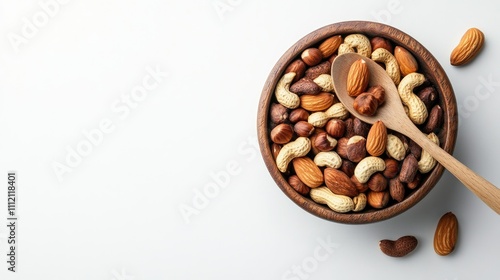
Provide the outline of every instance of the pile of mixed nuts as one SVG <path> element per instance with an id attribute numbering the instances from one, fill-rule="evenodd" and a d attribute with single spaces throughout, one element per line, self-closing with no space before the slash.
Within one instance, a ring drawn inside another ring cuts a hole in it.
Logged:
<path id="1" fill-rule="evenodd" d="M 426 174 L 434 168 L 437 162 L 410 139 L 385 127 L 380 121 L 370 125 L 351 115 L 341 102 L 336 98 L 330 73 L 332 63 L 336 56 L 348 52 L 356 52 L 383 65 L 396 86 L 402 84 L 400 94 L 410 119 L 439 146 L 438 134 L 443 122 L 443 110 L 439 103 L 439 95 L 435 88 L 418 70 L 418 62 L 409 51 L 385 38 L 368 36 L 363 34 L 334 35 L 305 50 L 287 68 L 275 87 L 275 101 L 271 104 L 269 112 L 269 135 L 277 167 L 284 175 L 292 187 L 301 194 L 340 213 L 361 211 L 369 209 L 380 209 L 404 200 L 409 192 L 419 187 Z M 361 60 L 354 63 L 349 70 L 347 85 L 349 94 L 355 98 L 356 107 L 364 114 L 373 115 L 384 100 L 384 89 L 380 86 L 368 86 L 368 73 Z"/>

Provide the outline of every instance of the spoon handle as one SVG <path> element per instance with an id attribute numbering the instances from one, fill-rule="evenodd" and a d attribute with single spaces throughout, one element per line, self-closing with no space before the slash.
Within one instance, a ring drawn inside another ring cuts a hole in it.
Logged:
<path id="1" fill-rule="evenodd" d="M 470 169 L 430 140 L 422 133 L 419 131 L 414 133 L 408 133 L 408 136 L 426 151 L 445 168 L 451 173 L 486 204 L 498 214 L 500 214 L 500 189 L 499 189 L 491 183 Z"/>

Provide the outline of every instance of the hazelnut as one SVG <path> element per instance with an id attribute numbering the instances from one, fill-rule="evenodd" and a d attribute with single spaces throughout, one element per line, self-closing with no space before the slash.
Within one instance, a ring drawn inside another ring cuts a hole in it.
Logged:
<path id="1" fill-rule="evenodd" d="M 316 146 L 316 139 L 319 134 L 326 131 L 323 130 L 323 129 L 316 127 L 312 135 L 309 137 L 311 142 L 311 148 L 312 154 L 316 155 L 317 154 L 320 152 L 321 152 Z"/>
<path id="2" fill-rule="evenodd" d="M 344 121 L 346 126 L 344 137 L 350 138 L 351 137 L 355 135 L 356 135 L 354 131 L 354 125 L 353 120 L 354 119 L 350 118 Z"/>
<path id="3" fill-rule="evenodd" d="M 301 181 L 297 175 L 291 175 L 288 179 L 288 181 L 289 185 L 293 188 L 299 193 L 303 195 L 305 195 L 309 194 L 310 188 Z"/>
<path id="4" fill-rule="evenodd" d="M 322 152 L 334 150 L 333 149 L 337 144 L 337 140 L 329 135 L 325 132 L 321 132 L 319 133 L 318 133 L 314 140 L 314 146 L 320 151 L 324 151 Z"/>
<path id="5" fill-rule="evenodd" d="M 393 49 L 394 49 L 392 44 L 388 39 L 376 36 L 376 37 L 371 38 L 370 43 L 371 43 L 372 51 L 377 49 L 378 48 L 383 48 L 387 50 L 391 53 L 393 53 Z"/>
<path id="6" fill-rule="evenodd" d="M 371 127 L 369 124 L 362 121 L 358 118 L 354 118 L 353 121 L 353 126 L 354 134 L 362 136 L 366 138 L 367 137 Z"/>
<path id="7" fill-rule="evenodd" d="M 388 204 L 390 197 L 390 196 L 389 192 L 385 191 L 378 192 L 374 191 L 369 191 L 367 195 L 367 201 L 370 206 L 378 209 L 383 208 Z"/>
<path id="8" fill-rule="evenodd" d="M 305 63 L 300 59 L 295 59 L 285 70 L 285 74 L 288 73 L 292 72 L 296 73 L 296 75 L 292 81 L 292 83 L 294 83 L 301 79 L 304 75 L 307 67 Z"/>
<path id="9" fill-rule="evenodd" d="M 407 145 L 408 147 L 409 152 L 418 160 L 420 159 L 422 151 L 422 148 L 412 140 L 410 140 Z"/>
<path id="10" fill-rule="evenodd" d="M 378 108 L 378 102 L 373 95 L 372 95 L 368 93 L 362 93 L 356 97 L 353 104 L 353 108 L 359 113 L 363 115 L 372 116 L 375 114 Z"/>
<path id="11" fill-rule="evenodd" d="M 355 165 L 354 163 L 346 159 L 345 158 L 342 162 L 340 169 L 342 171 L 348 176 L 351 177 L 354 175 Z M 337 145 L 338 147 L 338 144 Z"/>
<path id="12" fill-rule="evenodd" d="M 434 87 L 430 86 L 426 87 L 425 87 L 419 91 L 418 91 L 417 95 L 422 101 L 426 106 L 427 110 L 430 111 L 431 109 L 438 97 L 438 93 L 436 91 Z"/>
<path id="13" fill-rule="evenodd" d="M 327 58 L 327 62 L 328 61 L 331 63 L 333 63 L 334 59 L 339 55 L 336 53 L 334 53 L 334 54 Z"/>
<path id="14" fill-rule="evenodd" d="M 345 137 L 338 139 L 336 149 L 337 154 L 342 158 L 347 159 L 347 143 L 349 140 L 349 138 Z"/>
<path id="15" fill-rule="evenodd" d="M 275 159 L 276 159 L 282 147 L 280 144 L 273 143 L 272 146 L 272 152 Z"/>
<path id="16" fill-rule="evenodd" d="M 270 114 L 271 122 L 275 123 L 276 124 L 280 124 L 286 121 L 288 117 L 288 110 L 286 107 L 279 103 L 274 103 L 271 105 Z"/>
<path id="17" fill-rule="evenodd" d="M 364 158 L 366 157 L 366 139 L 362 136 L 358 135 L 357 135 L 350 137 L 347 143 L 347 158 L 351 161 L 356 163 L 360 161 Z"/>
<path id="18" fill-rule="evenodd" d="M 309 48 L 305 50 L 304 50 L 301 55 L 302 60 L 309 66 L 314 66 L 318 64 L 322 61 L 323 57 L 323 55 L 321 51 L 319 49 L 315 48 Z"/>
<path id="19" fill-rule="evenodd" d="M 387 179 L 391 179 L 397 176 L 399 172 L 399 162 L 394 159 L 390 158 L 386 158 L 388 159 L 385 159 L 385 165 L 386 167 L 384 171 L 383 170 L 383 174 Z"/>
<path id="20" fill-rule="evenodd" d="M 314 132 L 315 128 L 314 126 L 306 121 L 298 121 L 294 126 L 294 130 L 297 135 L 303 137 L 308 137 Z"/>
<path id="21" fill-rule="evenodd" d="M 289 143 L 293 136 L 293 129 L 291 125 L 289 124 L 283 124 L 285 123 L 277 125 L 277 126 L 271 130 L 270 135 L 271 140 L 275 143 L 280 144 L 284 144 Z"/>
<path id="22" fill-rule="evenodd" d="M 376 85 L 368 88 L 367 93 L 369 93 L 377 100 L 378 104 L 378 106 L 382 105 L 385 101 L 385 89 L 380 85 Z"/>
<path id="23" fill-rule="evenodd" d="M 296 123 L 300 121 L 307 121 L 309 114 L 305 109 L 301 108 L 296 108 L 289 113 L 289 121 L 293 123 Z"/>
<path id="24" fill-rule="evenodd" d="M 357 190 L 361 193 L 365 192 L 369 189 L 367 183 L 360 183 L 356 176 L 352 175 L 351 178 L 351 180 L 356 187 Z"/>
<path id="25" fill-rule="evenodd" d="M 412 181 L 407 183 L 407 187 L 410 189 L 414 189 L 418 187 L 420 183 L 421 179 L 421 173 L 417 173 Z"/>
<path id="26" fill-rule="evenodd" d="M 325 129 L 328 134 L 335 138 L 340 138 L 344 135 L 346 127 L 346 126 L 343 120 L 337 119 L 330 119 L 326 124 Z"/>
<path id="27" fill-rule="evenodd" d="M 388 182 L 388 180 L 380 173 L 374 173 L 370 178 L 367 183 L 367 185 L 370 190 L 378 192 L 383 191 L 387 188 Z"/>

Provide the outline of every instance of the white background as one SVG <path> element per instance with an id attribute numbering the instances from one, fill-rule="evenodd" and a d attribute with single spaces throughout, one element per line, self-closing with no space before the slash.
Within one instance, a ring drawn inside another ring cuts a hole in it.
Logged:
<path id="1" fill-rule="evenodd" d="M 494 1 L 390 1 L 276 1 L 214 0 L 168 1 L 151 0 L 133 1 L 63 0 L 11 1 L 1 0 L 0 5 L 0 171 L 3 182 L 0 194 L 0 279 L 100 279 L 104 280 L 191 279 L 493 279 L 498 272 L 500 219 L 447 172 L 428 196 L 412 209 L 390 220 L 368 225 L 336 224 L 313 216 L 291 202 L 275 184 L 264 165 L 256 143 L 256 118 L 258 102 L 263 85 L 274 64 L 291 45 L 310 32 L 331 23 L 349 20 L 367 20 L 387 23 L 413 36 L 432 52 L 447 72 L 454 88 L 461 118 L 454 156 L 495 184 L 500 185 L 498 135 L 500 75 L 498 66 L 500 45 L 498 6 Z M 6 174 L 10 170 L 18 171 L 18 273 L 7 272 L 7 203 Z M 449 54 L 469 27 L 479 27 L 487 37 L 481 56 L 465 67 L 457 68 L 449 65 Z M 455 212 L 460 222 L 459 242 L 452 255 L 441 257 L 434 253 L 432 242 L 437 220 L 447 211 Z M 379 252 L 378 241 L 385 238 L 393 239 L 406 234 L 415 235 L 419 241 L 417 249 L 405 258 L 390 258 Z M 105 128 L 91 146 L 84 133 L 96 133 L 103 121 Z M 204 202 L 200 197 L 215 183 L 219 187 Z M 145 80 L 150 89 L 139 95 L 137 91 Z M 191 215 L 181 214 L 181 207 L 191 207 Z M 79 148 L 85 154 L 79 159 L 73 153 Z M 150 79 L 152 71 L 157 73 L 156 80 Z M 122 100 L 133 97 L 129 106 Z"/>

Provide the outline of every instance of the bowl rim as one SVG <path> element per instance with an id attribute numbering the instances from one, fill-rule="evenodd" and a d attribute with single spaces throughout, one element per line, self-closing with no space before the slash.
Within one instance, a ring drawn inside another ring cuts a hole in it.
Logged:
<path id="1" fill-rule="evenodd" d="M 338 213 L 323 205 L 318 204 L 308 197 L 301 195 L 292 188 L 276 166 L 268 135 L 268 112 L 273 96 L 275 85 L 289 63 L 308 47 L 316 45 L 320 42 L 334 35 L 346 35 L 356 33 L 360 33 L 370 36 L 378 36 L 390 39 L 396 45 L 402 46 L 414 54 L 419 64 L 419 72 L 424 74 L 436 88 L 440 96 L 440 102 L 443 106 L 444 115 L 443 128 L 439 133 L 442 148 L 452 155 L 455 146 L 458 126 L 458 120 L 456 99 L 451 83 L 444 70 L 435 57 L 422 45 L 415 39 L 401 30 L 389 25 L 376 22 L 355 20 L 357 21 L 344 21 L 330 24 L 314 30 L 300 39 L 287 50 L 276 63 L 270 72 L 265 83 L 260 97 L 257 116 L 257 127 L 258 139 L 261 155 L 270 174 L 280 189 L 296 204 L 308 212 L 320 218 L 335 222 L 347 224 L 364 224 L 386 220 L 404 212 L 412 207 L 424 198 L 437 183 L 443 174 L 444 168 L 438 163 L 431 173 L 427 175 L 422 185 L 415 190 L 401 202 L 392 205 L 388 207 L 370 212 L 352 213 Z"/>

